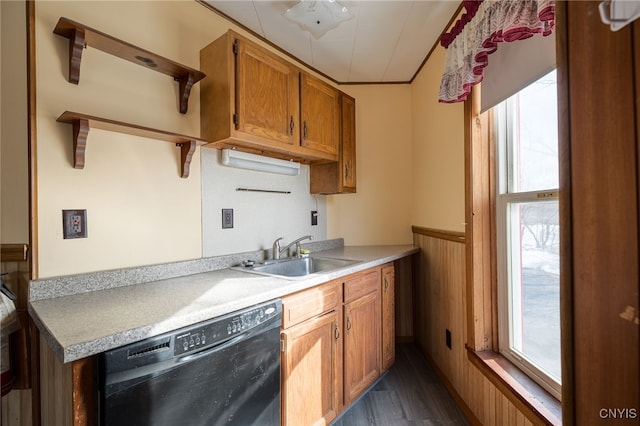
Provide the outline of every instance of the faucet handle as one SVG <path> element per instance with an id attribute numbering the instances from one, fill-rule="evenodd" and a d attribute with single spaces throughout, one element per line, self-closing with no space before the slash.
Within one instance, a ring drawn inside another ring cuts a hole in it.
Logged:
<path id="1" fill-rule="evenodd" d="M 283 239 L 283 237 L 279 237 L 273 242 L 272 249 L 272 257 L 274 260 L 278 260 L 280 257 L 280 246 L 279 241 Z"/>

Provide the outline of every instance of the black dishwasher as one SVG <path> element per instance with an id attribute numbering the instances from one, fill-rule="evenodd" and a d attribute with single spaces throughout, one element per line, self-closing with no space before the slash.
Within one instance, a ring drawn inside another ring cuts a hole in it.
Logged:
<path id="1" fill-rule="evenodd" d="M 99 408 L 101 424 L 105 426 L 147 425 L 151 426 L 174 425 L 280 425 L 280 329 L 282 312 L 281 301 L 275 300 L 178 330 L 106 352 L 100 358 Z"/>

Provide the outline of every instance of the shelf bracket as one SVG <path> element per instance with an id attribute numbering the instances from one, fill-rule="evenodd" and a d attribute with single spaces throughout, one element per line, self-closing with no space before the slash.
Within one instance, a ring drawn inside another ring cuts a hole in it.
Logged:
<path id="1" fill-rule="evenodd" d="M 79 84 L 80 68 L 83 51 L 85 47 L 85 32 L 82 28 L 78 28 L 71 31 L 69 39 L 69 72 L 68 79 L 70 83 Z"/>
<path id="2" fill-rule="evenodd" d="M 179 77 L 174 78 L 179 82 L 179 109 L 181 114 L 186 114 L 188 107 L 188 103 L 191 90 L 194 84 L 198 81 L 192 73 L 189 73 Z"/>
<path id="3" fill-rule="evenodd" d="M 74 168 L 79 169 L 83 169 L 85 164 L 85 158 L 86 144 L 89 131 L 90 130 L 89 121 L 85 119 L 79 119 L 73 122 L 73 158 Z"/>
<path id="4" fill-rule="evenodd" d="M 197 145 L 195 140 L 191 140 L 183 143 L 177 143 L 176 146 L 180 147 L 181 153 L 181 178 L 188 178 L 190 171 L 190 166 L 192 159 L 194 153 Z"/>

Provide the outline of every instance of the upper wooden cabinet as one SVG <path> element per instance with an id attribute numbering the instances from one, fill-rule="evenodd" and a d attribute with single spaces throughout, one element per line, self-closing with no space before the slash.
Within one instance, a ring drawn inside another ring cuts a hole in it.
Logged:
<path id="1" fill-rule="evenodd" d="M 271 52 L 232 31 L 228 32 L 200 51 L 200 63 L 207 75 L 201 85 L 201 136 L 216 148 L 236 147 L 241 150 L 308 163 L 338 161 L 339 129 L 339 91 L 317 79 L 304 73 L 298 68 Z"/>
<path id="2" fill-rule="evenodd" d="M 338 152 L 340 133 L 340 118 L 339 91 L 325 83 L 302 72 L 300 86 L 302 129 L 301 146 L 335 156 Z"/>
<path id="3" fill-rule="evenodd" d="M 340 142 L 338 152 L 338 162 L 311 165 L 310 170 L 310 192 L 317 194 L 325 194 L 356 193 L 356 143 L 355 120 L 355 99 L 343 93 L 340 93 Z"/>

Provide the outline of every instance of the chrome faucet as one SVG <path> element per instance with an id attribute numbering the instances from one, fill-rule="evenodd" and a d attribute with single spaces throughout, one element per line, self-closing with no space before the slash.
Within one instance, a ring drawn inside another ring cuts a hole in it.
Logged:
<path id="1" fill-rule="evenodd" d="M 300 242 L 306 239 L 312 240 L 313 238 L 310 234 L 299 238 L 290 243 L 284 248 L 280 248 L 280 241 L 284 237 L 277 238 L 274 242 L 272 248 L 272 255 L 274 261 L 280 259 L 281 254 L 287 252 L 291 246 L 296 245 L 296 256 L 299 252 Z"/>

